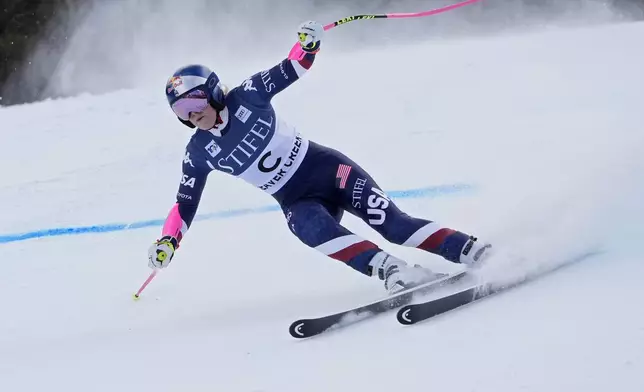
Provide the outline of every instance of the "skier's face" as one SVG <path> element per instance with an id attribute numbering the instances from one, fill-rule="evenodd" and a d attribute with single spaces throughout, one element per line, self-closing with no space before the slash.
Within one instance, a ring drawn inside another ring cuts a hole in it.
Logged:
<path id="1" fill-rule="evenodd" d="M 204 110 L 197 112 L 191 112 L 189 119 L 191 123 L 200 129 L 207 130 L 211 129 L 215 126 L 217 119 L 217 111 L 209 105 L 207 105 Z"/>

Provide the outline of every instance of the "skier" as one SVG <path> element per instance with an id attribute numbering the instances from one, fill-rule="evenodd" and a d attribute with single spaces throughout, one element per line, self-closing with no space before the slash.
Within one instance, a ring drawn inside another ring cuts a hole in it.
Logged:
<path id="1" fill-rule="evenodd" d="M 324 30 L 323 25 L 310 21 L 300 25 L 297 31 L 299 41 L 287 58 L 268 70 L 255 74 L 230 91 L 221 83 L 216 73 L 202 65 L 188 65 L 177 70 L 169 79 L 166 86 L 166 96 L 173 111 L 184 125 L 197 129 L 187 145 L 182 167 L 183 171 L 175 204 L 168 214 L 160 238 L 149 248 L 149 267 L 164 268 L 168 266 L 193 220 L 209 173 L 218 170 L 240 178 L 273 196 L 282 208 L 289 228 L 302 242 L 364 274 L 384 281 L 385 289 L 391 294 L 444 276 L 418 265 L 412 266 L 381 249 L 375 244 L 356 235 L 340 224 L 344 210 L 354 214 L 392 243 L 418 248 L 440 256 L 452 262 L 473 265 L 480 261 L 491 246 L 462 232 L 444 227 L 434 222 L 409 216 L 398 208 L 371 176 L 356 163 L 340 152 L 311 141 L 282 119 L 271 106 L 271 99 L 303 76 L 312 65 L 321 46 Z"/>

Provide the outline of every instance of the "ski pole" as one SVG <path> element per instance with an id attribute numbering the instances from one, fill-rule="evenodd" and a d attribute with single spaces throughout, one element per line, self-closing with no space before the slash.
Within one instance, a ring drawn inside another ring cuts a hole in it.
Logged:
<path id="1" fill-rule="evenodd" d="M 156 275 L 158 270 L 156 269 L 155 268 L 139 289 L 133 296 L 133 300 L 138 300 L 141 293 L 146 287 L 154 278 Z"/>
<path id="2" fill-rule="evenodd" d="M 481 1 L 482 0 L 466 0 L 454 4 L 431 10 L 412 13 L 398 13 L 376 14 L 369 14 L 349 16 L 324 26 L 324 30 L 326 31 L 336 27 L 350 22 L 360 20 L 381 19 L 408 18 L 421 17 L 434 15 L 455 9 Z M 296 43 L 289 54 L 289 58 L 299 60 L 303 58 L 306 53 L 302 52 L 299 47 L 299 43 Z"/>
<path id="3" fill-rule="evenodd" d="M 408 18 L 429 16 L 445 12 L 471 4 L 475 3 L 482 0 L 466 0 L 454 4 L 431 10 L 412 13 L 399 13 L 377 14 L 373 14 L 357 15 L 344 18 L 324 26 L 324 30 L 329 30 L 340 25 L 359 20 L 364 20 L 388 18 Z"/>

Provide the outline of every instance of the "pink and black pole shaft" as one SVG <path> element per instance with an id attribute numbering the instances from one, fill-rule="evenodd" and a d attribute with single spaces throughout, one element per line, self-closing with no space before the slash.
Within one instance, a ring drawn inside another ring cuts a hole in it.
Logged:
<path id="1" fill-rule="evenodd" d="M 478 2 L 482 0 L 466 0 L 454 4 L 431 10 L 412 13 L 399 13 L 377 14 L 373 14 L 357 15 L 344 18 L 324 26 L 324 30 L 326 31 L 338 26 L 351 22 L 359 20 L 382 19 L 394 19 L 409 18 L 422 17 L 434 15 L 452 10 Z M 303 58 L 306 53 L 302 51 L 299 43 L 296 43 L 289 54 L 289 59 L 300 60 Z"/>
<path id="2" fill-rule="evenodd" d="M 380 19 L 407 18 L 422 17 L 434 15 L 455 9 L 481 1 L 482 0 L 468 0 L 428 11 L 424 11 L 412 13 L 399 13 L 377 14 L 370 14 L 350 16 L 324 26 L 324 30 L 329 30 L 340 25 L 359 20 Z"/>
<path id="3" fill-rule="evenodd" d="M 156 269 L 155 268 L 152 272 L 139 289 L 134 295 L 135 298 L 139 298 L 139 297 L 141 293 L 154 278 L 156 275 L 158 270 Z"/>

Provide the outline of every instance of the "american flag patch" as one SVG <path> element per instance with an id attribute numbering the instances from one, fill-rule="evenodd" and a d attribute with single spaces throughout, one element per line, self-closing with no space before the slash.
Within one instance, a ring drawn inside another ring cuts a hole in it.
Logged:
<path id="1" fill-rule="evenodd" d="M 336 187 L 343 189 L 346 187 L 346 183 L 347 181 L 352 168 L 351 166 L 343 164 L 339 164 L 338 169 L 336 176 Z"/>

